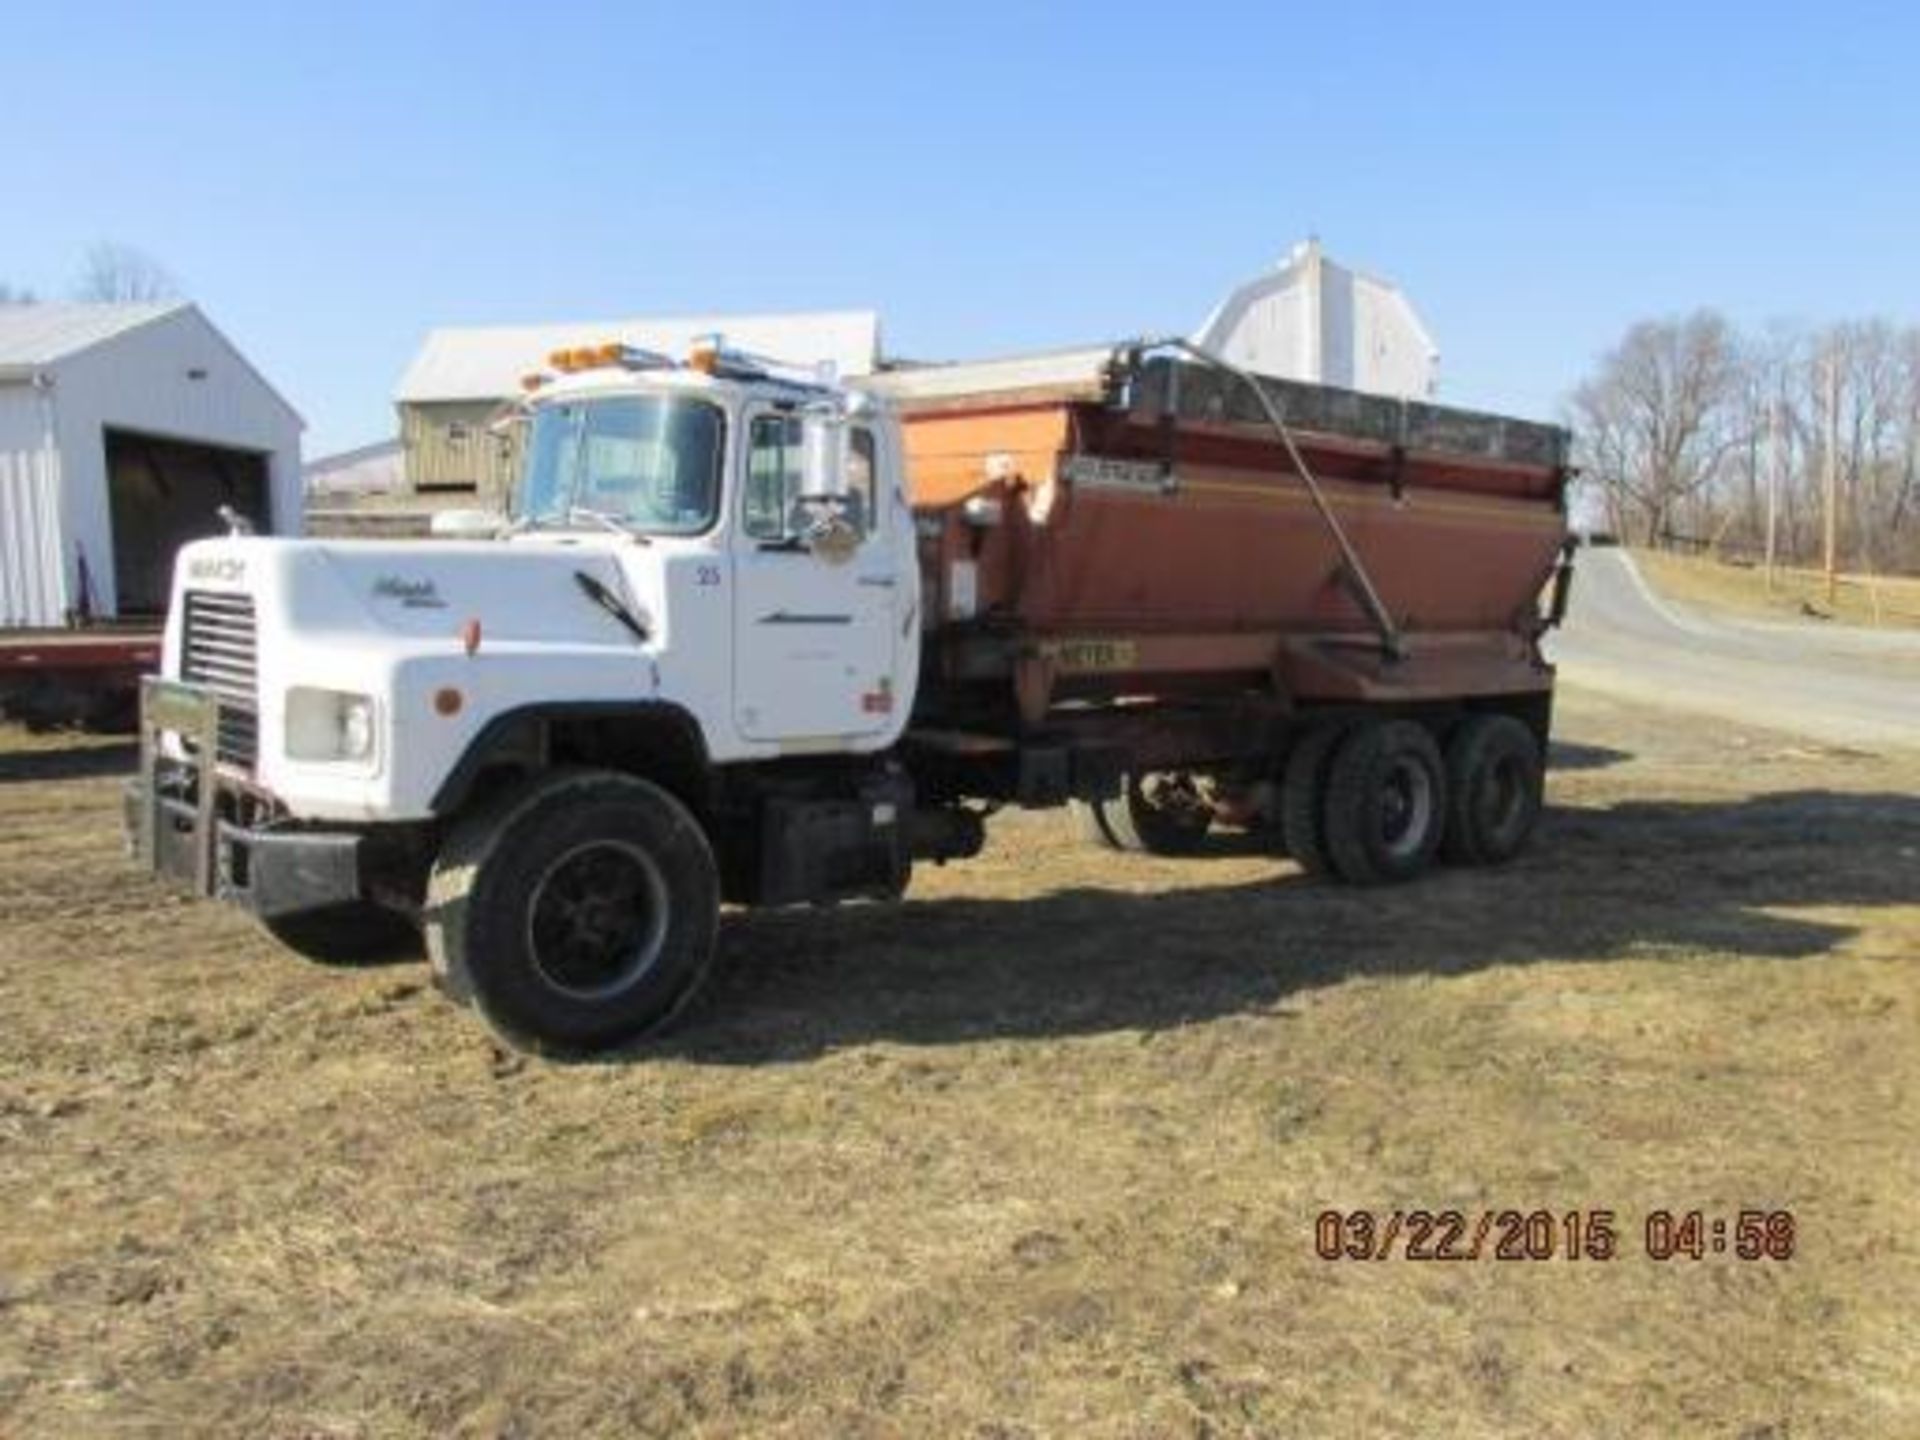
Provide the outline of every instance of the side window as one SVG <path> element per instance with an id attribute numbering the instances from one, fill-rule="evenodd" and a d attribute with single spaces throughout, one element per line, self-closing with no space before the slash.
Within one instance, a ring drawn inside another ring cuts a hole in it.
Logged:
<path id="1" fill-rule="evenodd" d="M 801 422 L 796 416 L 764 415 L 754 419 L 751 427 L 745 502 L 745 534 L 758 539 L 783 539 L 788 533 L 788 522 L 793 500 L 801 491 L 804 467 Z"/>
<path id="2" fill-rule="evenodd" d="M 744 512 L 745 533 L 754 539 L 785 539 L 795 529 L 794 502 L 803 491 L 805 466 L 802 421 L 796 416 L 762 415 L 751 423 Z M 878 484 L 875 437 L 869 429 L 851 428 L 847 445 L 848 518 L 864 536 L 876 530 Z"/>
<path id="3" fill-rule="evenodd" d="M 865 536 L 875 533 L 879 530 L 881 512 L 878 503 L 881 492 L 878 479 L 875 440 L 872 430 L 856 427 L 850 431 L 848 443 L 848 488 L 850 500 L 849 517 Z"/>

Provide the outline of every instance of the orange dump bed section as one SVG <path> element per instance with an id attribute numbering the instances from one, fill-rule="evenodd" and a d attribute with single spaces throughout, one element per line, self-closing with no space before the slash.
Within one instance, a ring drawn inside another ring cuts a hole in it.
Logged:
<path id="1" fill-rule="evenodd" d="M 1397 632 L 1384 635 L 1294 459 L 1243 380 L 1202 365 L 1108 352 L 1099 368 L 1005 389 L 940 371 L 895 383 L 920 529 L 930 660 L 947 684 L 1011 677 L 1030 720 L 1062 701 L 1206 690 L 1275 689 L 1291 699 L 1409 699 L 1546 690 L 1552 671 L 1539 659 L 1540 597 L 1564 553 L 1567 434 L 1559 428 L 1279 381 L 1262 381 Z"/>

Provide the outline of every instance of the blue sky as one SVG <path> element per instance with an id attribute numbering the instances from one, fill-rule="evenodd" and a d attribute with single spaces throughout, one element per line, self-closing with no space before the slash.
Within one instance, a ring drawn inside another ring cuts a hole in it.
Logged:
<path id="1" fill-rule="evenodd" d="M 1742 321 L 1920 315 L 1920 8 L 1894 5 L 1100 5 L 388 5 L 0 3 L 7 163 L 0 195 L 0 279 L 58 296 L 95 242 L 129 242 L 158 257 L 308 417 L 310 456 L 389 434 L 391 386 L 429 326 L 732 310 L 875 307 L 894 353 L 955 358 L 1195 325 L 1224 291 L 1315 231 L 1335 256 L 1398 279 L 1439 339 L 1446 399 L 1545 415 L 1632 319 L 1711 303 Z"/>

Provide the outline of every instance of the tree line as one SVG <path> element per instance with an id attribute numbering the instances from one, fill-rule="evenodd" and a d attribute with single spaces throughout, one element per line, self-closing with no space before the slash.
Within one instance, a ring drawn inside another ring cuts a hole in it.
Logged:
<path id="1" fill-rule="evenodd" d="M 136 247 L 115 243 L 103 243 L 89 249 L 67 295 L 74 301 L 101 303 L 130 303 L 168 300 L 179 297 L 182 291 L 176 279 L 163 265 Z M 30 288 L 0 281 L 0 305 L 37 303 L 40 297 Z"/>
<path id="2" fill-rule="evenodd" d="M 1568 406 L 1584 481 L 1598 493 L 1609 529 L 1625 538 L 1654 545 L 1710 549 L 1726 557 L 1761 560 L 1772 550 L 1781 565 L 1823 565 L 1830 540 L 1840 570 L 1920 572 L 1920 328 L 1877 319 L 1818 326 L 1779 325 L 1744 333 L 1715 311 L 1635 324 L 1574 393 Z"/>

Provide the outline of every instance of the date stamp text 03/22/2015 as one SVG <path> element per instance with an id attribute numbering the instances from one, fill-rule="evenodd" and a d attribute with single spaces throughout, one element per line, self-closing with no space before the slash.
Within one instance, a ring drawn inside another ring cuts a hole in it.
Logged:
<path id="1" fill-rule="evenodd" d="M 1547 1209 L 1365 1209 L 1320 1211 L 1314 1226 L 1315 1252 L 1324 1260 L 1505 1261 L 1607 1261 L 1635 1256 L 1661 1262 L 1729 1259 L 1754 1262 L 1787 1261 L 1795 1257 L 1796 1219 L 1790 1210 L 1750 1208 L 1722 1212 L 1702 1209 L 1654 1209 L 1637 1219 L 1606 1208 Z"/>

